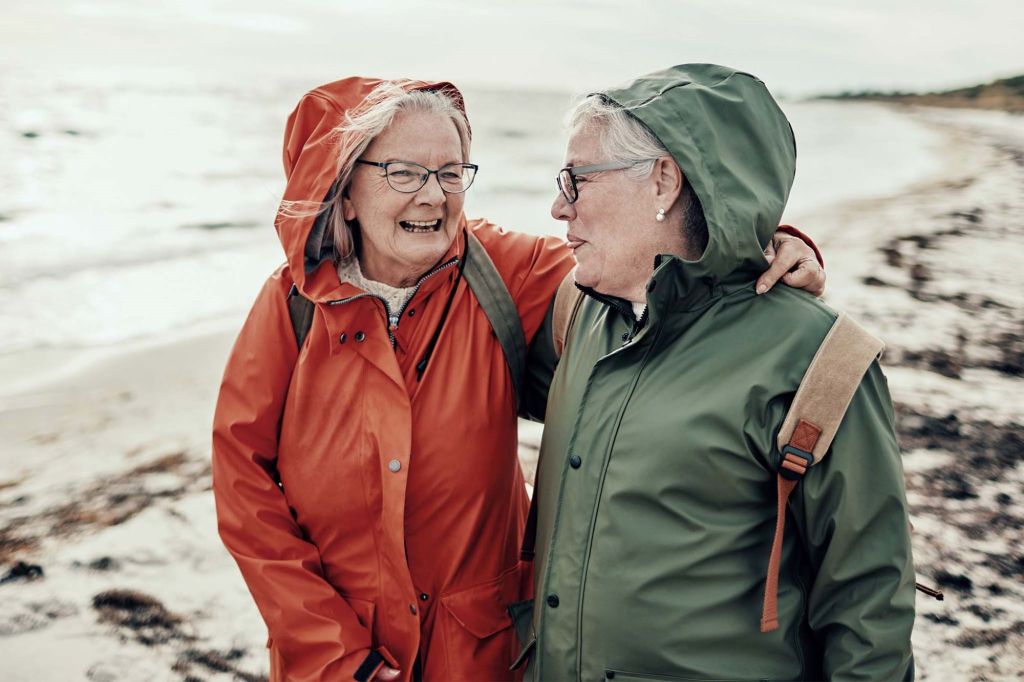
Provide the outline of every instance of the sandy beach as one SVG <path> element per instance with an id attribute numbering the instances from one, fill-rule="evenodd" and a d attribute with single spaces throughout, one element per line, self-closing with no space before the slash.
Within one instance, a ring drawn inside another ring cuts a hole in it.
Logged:
<path id="1" fill-rule="evenodd" d="M 5 680 L 261 680 L 266 674 L 265 629 L 234 564 L 218 540 L 209 477 L 209 426 L 222 368 L 240 318 L 210 321 L 173 337 L 78 353 L 72 363 L 55 348 L 17 354 L 13 381 L 0 388 L 0 430 L 4 450 L 0 486 L 0 640 Z M 901 114 L 941 135 L 945 164 L 938 176 L 899 193 L 807 210 L 796 217 L 826 253 L 830 305 L 852 313 L 888 342 L 883 361 L 897 407 L 920 579 L 945 591 L 942 603 L 920 596 L 914 642 L 919 680 L 1005 680 L 1024 676 L 1024 413 L 1024 270 L 1017 261 L 1024 253 L 1024 129 L 1018 116 L 909 108 Z M 532 471 L 541 427 L 525 425 L 520 450 L 525 469 Z"/>

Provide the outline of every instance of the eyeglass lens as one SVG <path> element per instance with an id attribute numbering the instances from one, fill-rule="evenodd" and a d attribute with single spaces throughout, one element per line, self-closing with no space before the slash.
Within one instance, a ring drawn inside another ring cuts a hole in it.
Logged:
<path id="1" fill-rule="evenodd" d="M 452 193 L 462 193 L 474 182 L 475 170 L 473 166 L 465 164 L 451 164 L 444 166 L 435 172 L 417 164 L 404 162 L 391 162 L 387 168 L 387 181 L 392 188 L 400 192 L 415 192 L 424 186 L 428 180 L 430 175 L 436 173 L 438 181 L 444 191 Z"/>
<path id="2" fill-rule="evenodd" d="M 569 169 L 562 169 L 557 177 L 557 183 L 559 188 L 563 195 L 570 204 L 575 202 L 578 197 L 578 192 L 574 177 Z"/>

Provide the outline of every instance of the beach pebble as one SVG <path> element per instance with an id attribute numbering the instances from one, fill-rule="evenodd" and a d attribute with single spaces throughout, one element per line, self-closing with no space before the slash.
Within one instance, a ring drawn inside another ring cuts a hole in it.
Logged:
<path id="1" fill-rule="evenodd" d="M 45 575 L 42 567 L 38 565 L 19 561 L 0 579 L 0 584 L 6 583 L 19 580 L 30 581 L 40 579 Z"/>

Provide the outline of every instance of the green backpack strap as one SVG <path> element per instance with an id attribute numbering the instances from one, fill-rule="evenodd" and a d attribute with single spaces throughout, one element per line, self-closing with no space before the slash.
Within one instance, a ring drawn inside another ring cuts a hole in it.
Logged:
<path id="1" fill-rule="evenodd" d="M 464 277 L 481 306 L 502 348 L 512 378 L 516 408 L 518 412 L 525 374 L 527 350 L 525 335 L 517 309 L 510 294 L 487 251 L 472 232 L 467 231 Z M 311 326 L 315 306 L 313 302 L 302 295 L 294 282 L 288 295 L 289 313 L 297 344 L 301 348 Z"/>
<path id="2" fill-rule="evenodd" d="M 527 348 L 525 335 L 517 308 L 509 292 L 488 253 L 475 235 L 467 229 L 466 260 L 464 275 L 486 316 L 503 350 L 513 383 L 515 403 L 517 411 L 522 394 L 526 367 Z"/>
<path id="3" fill-rule="evenodd" d="M 302 348 L 304 341 L 311 327 L 315 306 L 313 302 L 300 293 L 297 287 L 293 282 L 287 298 L 290 318 L 298 348 Z"/>

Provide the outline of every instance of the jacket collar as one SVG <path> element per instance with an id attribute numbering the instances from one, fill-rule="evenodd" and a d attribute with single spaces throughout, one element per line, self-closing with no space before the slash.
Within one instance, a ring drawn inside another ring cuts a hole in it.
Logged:
<path id="1" fill-rule="evenodd" d="M 611 308 L 627 320 L 633 320 L 635 325 L 656 324 L 670 312 L 696 310 L 704 307 L 723 294 L 724 288 L 714 276 L 699 268 L 689 267 L 693 265 L 673 254 L 661 254 L 655 257 L 653 273 L 646 286 L 646 298 L 647 308 L 643 319 L 636 321 L 630 300 L 603 294 L 589 287 L 576 285 L 585 294 Z"/>

